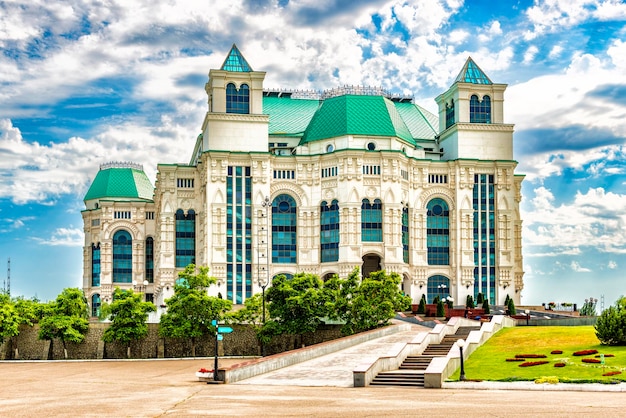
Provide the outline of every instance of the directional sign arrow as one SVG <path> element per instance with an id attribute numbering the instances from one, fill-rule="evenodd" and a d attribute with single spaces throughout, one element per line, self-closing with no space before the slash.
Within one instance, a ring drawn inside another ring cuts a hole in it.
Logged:
<path id="1" fill-rule="evenodd" d="M 218 333 L 223 333 L 221 334 L 230 333 L 234 330 L 230 327 L 223 326 L 219 326 L 217 330 Z"/>
<path id="2" fill-rule="evenodd" d="M 218 333 L 217 338 L 218 341 L 222 341 L 223 339 L 223 335 L 219 334 Z"/>

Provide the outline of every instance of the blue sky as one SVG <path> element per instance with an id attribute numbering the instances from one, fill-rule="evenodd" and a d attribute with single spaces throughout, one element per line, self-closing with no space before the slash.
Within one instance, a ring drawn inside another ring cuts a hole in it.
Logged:
<path id="1" fill-rule="evenodd" d="M 100 164 L 114 160 L 139 162 L 154 182 L 157 162 L 188 162 L 207 107 L 204 87 L 209 69 L 220 67 L 231 45 L 235 42 L 255 70 L 267 71 L 265 88 L 327 89 L 346 84 L 380 86 L 397 93 L 412 94 L 417 103 L 435 112 L 434 98 L 448 88 L 470 55 L 494 82 L 509 84 L 505 98 L 505 122 L 515 124 L 515 159 L 520 163 L 516 172 L 525 174 L 522 208 L 525 282 L 521 303 L 534 304 L 551 301 L 583 303 L 587 297 L 603 298 L 607 306 L 626 293 L 626 122 L 626 4 L 615 0 L 496 1 L 488 0 L 349 1 L 337 0 L 238 0 L 197 2 L 190 0 L 141 0 L 125 1 L 33 0 L 0 2 L 0 285 L 6 286 L 6 261 L 11 258 L 11 294 L 52 300 L 66 287 L 82 287 L 82 199 Z"/>

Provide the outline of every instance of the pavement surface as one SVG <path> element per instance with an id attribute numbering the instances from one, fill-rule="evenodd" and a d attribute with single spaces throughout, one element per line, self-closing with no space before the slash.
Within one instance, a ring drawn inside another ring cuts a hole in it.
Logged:
<path id="1" fill-rule="evenodd" d="M 353 388 L 351 371 L 355 363 L 359 364 L 368 356 L 377 356 L 376 351 L 386 352 L 390 347 L 416 334 L 410 332 L 381 338 L 329 355 L 234 384 L 208 384 L 198 381 L 194 373 L 201 368 L 213 368 L 213 358 L 193 359 L 81 361 L 35 361 L 31 362 L 9 361 L 0 362 L 0 417 L 185 417 L 208 416 L 313 417 L 410 417 L 414 416 L 445 417 L 455 416 L 476 417 L 626 417 L 626 396 L 614 390 L 626 391 L 625 385 L 537 385 L 530 383 L 501 384 L 489 382 L 449 382 L 444 389 L 384 387 Z M 245 361 L 241 359 L 222 358 L 219 362 L 220 368 Z"/>

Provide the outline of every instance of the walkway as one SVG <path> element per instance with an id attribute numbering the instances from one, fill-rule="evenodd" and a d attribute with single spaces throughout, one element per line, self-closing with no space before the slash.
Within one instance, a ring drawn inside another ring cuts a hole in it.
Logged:
<path id="1" fill-rule="evenodd" d="M 318 386 L 353 387 L 353 371 L 358 365 L 374 361 L 381 356 L 386 354 L 395 347 L 402 346 L 414 339 L 418 332 L 431 331 L 431 329 L 423 326 L 410 324 L 410 331 L 400 332 L 376 339 L 317 358 L 238 382 L 234 383 L 244 385 L 295 386 Z"/>

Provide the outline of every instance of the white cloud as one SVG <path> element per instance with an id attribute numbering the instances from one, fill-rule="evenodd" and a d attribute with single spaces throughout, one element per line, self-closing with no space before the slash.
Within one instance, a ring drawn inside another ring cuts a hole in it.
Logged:
<path id="1" fill-rule="evenodd" d="M 602 252 L 621 254 L 626 254 L 626 196 L 611 192 L 607 192 L 602 188 L 589 188 L 586 193 L 577 192 L 572 202 L 557 204 L 552 192 L 544 187 L 539 187 L 534 190 L 535 196 L 522 214 L 524 221 L 523 237 L 526 251 L 529 255 L 543 256 L 550 255 L 575 255 L 581 253 L 581 249 L 591 247 Z M 550 248 L 550 254 L 545 253 L 544 247 Z"/>
<path id="2" fill-rule="evenodd" d="M 532 45 L 530 46 L 529 46 L 524 54 L 523 61 L 524 64 L 528 64 L 532 62 L 539 51 L 539 50 L 536 46 Z"/>
<path id="3" fill-rule="evenodd" d="M 609 262 L 607 266 L 610 269 L 616 269 L 618 266 L 616 262 L 612 260 L 610 261 Z"/>
<path id="4" fill-rule="evenodd" d="M 579 263 L 575 261 L 572 261 L 570 265 L 571 269 L 576 272 L 591 272 L 591 270 L 587 268 L 581 267 Z"/>
<path id="5" fill-rule="evenodd" d="M 36 241 L 41 245 L 56 246 L 69 246 L 78 247 L 84 245 L 84 234 L 82 229 L 78 228 L 59 228 L 54 231 L 51 237 L 47 239 L 37 238 L 32 238 Z"/>

